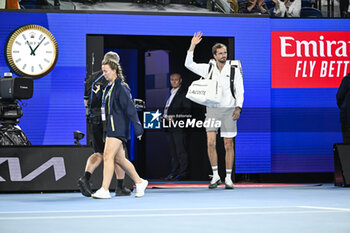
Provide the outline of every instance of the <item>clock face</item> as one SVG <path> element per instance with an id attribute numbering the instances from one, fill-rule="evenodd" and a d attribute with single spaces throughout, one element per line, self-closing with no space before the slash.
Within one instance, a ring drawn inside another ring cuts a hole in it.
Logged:
<path id="1" fill-rule="evenodd" d="M 35 78 L 43 77 L 51 71 L 55 65 L 58 57 L 58 48 L 56 40 L 50 32 L 42 26 L 36 25 L 25 25 L 15 30 L 9 38 L 6 47 L 6 54 L 8 63 L 13 70 L 19 75 L 27 76 Z"/>

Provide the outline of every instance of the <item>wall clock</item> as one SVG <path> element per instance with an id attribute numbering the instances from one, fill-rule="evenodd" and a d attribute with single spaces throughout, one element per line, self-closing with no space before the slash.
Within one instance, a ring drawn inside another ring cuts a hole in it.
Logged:
<path id="1" fill-rule="evenodd" d="M 10 35 L 7 41 L 5 51 L 8 64 L 15 73 L 21 76 L 25 76 L 35 78 L 40 78 L 48 74 L 54 67 L 57 61 L 58 55 L 58 45 L 52 33 L 42 26 L 30 24 L 32 25 L 25 25 L 18 28 Z"/>

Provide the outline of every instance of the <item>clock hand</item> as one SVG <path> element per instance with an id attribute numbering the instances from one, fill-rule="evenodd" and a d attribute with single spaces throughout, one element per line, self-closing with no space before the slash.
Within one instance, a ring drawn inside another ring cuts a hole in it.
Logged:
<path id="1" fill-rule="evenodd" d="M 29 47 L 31 51 L 31 55 L 30 53 L 31 56 L 34 52 L 28 41 L 26 41 L 26 43 Z"/>
<path id="2" fill-rule="evenodd" d="M 31 55 L 35 55 L 35 52 L 37 49 L 41 44 L 46 37 L 44 37 L 34 49 L 31 53 Z"/>

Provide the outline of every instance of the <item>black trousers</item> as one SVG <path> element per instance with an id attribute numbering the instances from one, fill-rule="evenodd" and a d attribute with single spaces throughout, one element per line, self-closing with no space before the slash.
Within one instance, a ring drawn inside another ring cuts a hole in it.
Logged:
<path id="1" fill-rule="evenodd" d="M 343 139 L 344 144 L 345 143 L 350 143 L 350 125 L 343 125 L 342 123 L 341 127 Z"/>
<path id="2" fill-rule="evenodd" d="M 185 145 L 186 136 L 184 132 L 180 131 L 170 131 L 172 132 L 167 132 L 167 135 L 170 149 L 171 159 L 171 174 L 176 175 L 178 175 L 186 177 L 188 174 L 188 155 L 186 149 L 186 143 Z"/>

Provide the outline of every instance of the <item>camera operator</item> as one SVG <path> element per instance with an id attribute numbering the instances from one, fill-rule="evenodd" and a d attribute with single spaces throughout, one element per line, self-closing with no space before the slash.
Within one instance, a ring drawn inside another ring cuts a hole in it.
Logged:
<path id="1" fill-rule="evenodd" d="M 300 17 L 301 7 L 301 0 L 273 0 L 273 1 L 275 4 L 274 10 L 273 11 L 276 17 Z"/>

